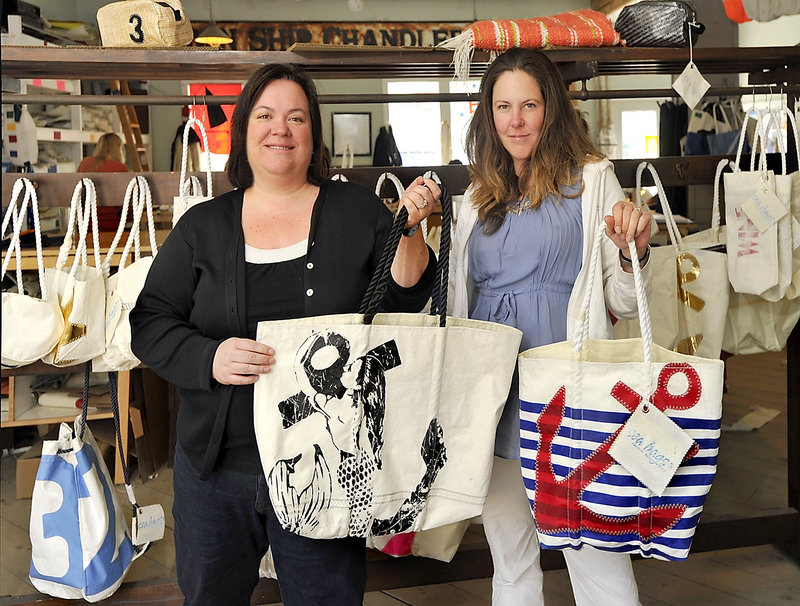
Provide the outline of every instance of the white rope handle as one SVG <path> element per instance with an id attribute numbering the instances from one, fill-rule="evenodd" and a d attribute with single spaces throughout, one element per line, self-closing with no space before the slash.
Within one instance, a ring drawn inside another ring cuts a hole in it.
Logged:
<path id="1" fill-rule="evenodd" d="M 769 111 L 759 115 L 756 126 L 750 157 L 750 171 L 755 172 L 755 159 L 758 154 L 759 160 L 758 169 L 762 176 L 762 180 L 766 180 L 767 176 L 766 153 L 767 133 L 773 120 L 772 113 Z M 761 153 L 758 153 L 758 149 L 759 139 L 761 139 L 762 149 Z"/>
<path id="2" fill-rule="evenodd" d="M 22 223 L 25 219 L 27 204 L 30 202 L 34 224 L 34 230 L 40 291 L 41 300 L 47 300 L 48 291 L 44 275 L 44 267 L 42 246 L 41 229 L 39 217 L 38 199 L 34 184 L 28 179 L 23 177 L 16 181 L 12 189 L 12 200 L 2 222 L 2 231 L 4 235 L 10 223 L 13 229 L 12 237 L 2 267 L 3 276 L 7 272 L 10 261 L 10 254 L 13 249 L 16 261 L 17 292 L 24 295 L 22 272 L 21 245 L 20 239 Z M 25 192 L 21 206 L 17 209 L 17 200 L 24 186 Z"/>
<path id="3" fill-rule="evenodd" d="M 187 181 L 188 145 L 189 134 L 192 126 L 197 125 L 200 132 L 203 143 L 204 152 L 206 159 L 206 188 L 207 196 L 212 196 L 212 186 L 211 163 L 210 153 L 206 131 L 202 122 L 191 116 L 184 125 L 182 155 L 181 170 L 179 186 L 179 196 L 191 195 L 188 192 L 189 183 Z"/>
<path id="4" fill-rule="evenodd" d="M 654 166 L 648 162 L 642 162 L 637 166 L 636 177 L 636 185 L 634 193 L 634 200 L 638 208 L 644 208 L 640 197 L 642 177 L 644 170 L 648 170 L 652 177 L 654 182 L 665 219 L 665 224 L 667 228 L 670 238 L 673 247 L 677 253 L 683 250 L 683 241 L 672 212 L 663 185 L 657 172 Z"/>
<path id="5" fill-rule="evenodd" d="M 127 223 L 128 210 L 131 205 L 132 196 L 137 186 L 137 181 L 135 176 L 129 182 L 125 191 L 119 224 L 114 237 L 109 247 L 103 262 L 103 273 L 106 278 L 109 278 L 112 258 L 121 239 Z M 134 216 L 136 212 L 134 207 Z"/>
<path id="6" fill-rule="evenodd" d="M 795 150 L 797 154 L 798 170 L 800 170 L 800 139 L 798 139 L 798 130 L 796 120 L 793 112 L 789 110 L 787 106 L 784 105 L 778 112 L 787 116 L 787 131 L 791 126 L 794 136 L 795 146 Z M 781 131 L 779 129 L 779 140 Z M 786 171 L 784 166 L 784 175 Z"/>
<path id="7" fill-rule="evenodd" d="M 399 179 L 393 173 L 387 172 L 383 172 L 379 177 L 376 184 L 375 193 L 378 197 L 382 197 L 381 192 L 383 184 L 387 179 L 394 184 L 398 198 L 398 201 L 404 195 L 405 189 Z"/>
<path id="8" fill-rule="evenodd" d="M 75 247 L 75 256 L 71 270 L 70 275 L 74 277 L 78 264 L 88 265 L 86 239 L 90 226 L 93 225 L 93 251 L 96 267 L 102 268 L 102 262 L 100 256 L 100 251 L 98 227 L 96 190 L 93 182 L 88 178 L 82 178 L 76 185 L 73 192 L 64 240 L 60 248 L 56 263 L 56 269 L 63 270 L 72 248 L 73 236 L 77 224 L 79 240 Z"/>
<path id="9" fill-rule="evenodd" d="M 715 171 L 713 197 L 712 206 L 711 231 L 714 236 L 716 241 L 719 242 L 718 234 L 720 229 L 720 186 L 723 170 L 729 165 L 734 172 L 737 168 L 733 161 L 726 159 L 721 159 L 718 164 Z"/>
<path id="10" fill-rule="evenodd" d="M 142 217 L 145 216 L 148 226 L 148 232 L 152 256 L 157 255 L 157 248 L 154 224 L 151 190 L 145 177 L 140 175 L 135 177 L 136 185 L 133 201 L 133 223 L 120 260 L 119 271 L 124 269 L 132 244 L 134 248 L 134 261 L 141 260 L 140 234 Z"/>
<path id="11" fill-rule="evenodd" d="M 630 241 L 628 245 L 632 266 L 639 318 L 640 329 L 642 337 L 643 361 L 648 364 L 651 360 L 652 328 L 647 299 L 636 247 L 635 241 Z M 573 353 L 578 354 L 582 353 L 584 341 L 589 337 L 589 317 L 592 287 L 588 285 L 581 307 L 575 322 L 572 347 Z M 597 270 L 597 265 L 600 261 L 602 239 L 605 235 L 605 223 L 601 222 L 597 229 L 593 242 L 589 265 L 589 277 L 594 276 Z M 644 372 L 649 378 L 649 369 Z"/>
<path id="12" fill-rule="evenodd" d="M 22 294 L 23 283 L 22 280 L 20 235 L 22 222 L 25 216 L 25 211 L 29 198 L 29 194 L 24 182 L 24 178 L 16 180 L 12 188 L 12 194 L 11 201 L 4 216 L 2 224 L 2 234 L 4 236 L 10 223 L 12 229 L 11 240 L 5 255 L 2 267 L 2 275 L 6 274 L 10 262 L 12 250 L 16 259 L 16 275 L 18 292 Z M 18 199 L 24 188 L 25 193 L 20 211 L 18 208 Z"/>

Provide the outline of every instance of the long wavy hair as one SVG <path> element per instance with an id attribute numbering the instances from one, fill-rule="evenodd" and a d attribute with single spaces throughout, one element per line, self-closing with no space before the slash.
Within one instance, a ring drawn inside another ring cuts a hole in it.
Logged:
<path id="1" fill-rule="evenodd" d="M 313 148 L 311 161 L 307 173 L 307 178 L 310 183 L 318 185 L 328 176 L 330 164 L 325 148 L 322 131 L 322 123 L 318 93 L 312 78 L 298 68 L 291 65 L 274 64 L 262 66 L 249 78 L 238 98 L 231 121 L 231 150 L 226 169 L 229 181 L 235 188 L 247 188 L 253 184 L 253 173 L 247 157 L 247 132 L 250 115 L 264 88 L 276 80 L 287 80 L 297 83 L 303 90 L 308 102 L 311 123 Z"/>
<path id="2" fill-rule="evenodd" d="M 473 188 L 472 200 L 487 233 L 493 233 L 500 227 L 509 208 L 522 197 L 527 197 L 535 208 L 550 194 L 563 196 L 562 187 L 576 184 L 582 178 L 580 169 L 587 163 L 603 157 L 591 140 L 579 113 L 569 98 L 567 88 L 557 67 L 543 52 L 529 49 L 512 48 L 500 55 L 488 68 L 481 81 L 478 106 L 467 130 L 466 150 L 470 163 L 469 170 Z M 540 88 L 545 106 L 545 112 L 538 143 L 517 177 L 512 157 L 503 146 L 494 124 L 493 111 L 493 89 L 499 77 L 507 71 L 522 71 L 534 78 Z"/>

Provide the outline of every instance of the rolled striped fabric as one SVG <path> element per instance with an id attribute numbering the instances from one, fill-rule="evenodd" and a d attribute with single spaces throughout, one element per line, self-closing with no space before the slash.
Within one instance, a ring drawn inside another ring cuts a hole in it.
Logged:
<path id="1" fill-rule="evenodd" d="M 508 20 L 492 20 L 478 21 L 472 24 L 459 35 L 442 42 L 439 46 L 454 50 L 454 63 L 457 77 L 467 78 L 472 54 L 475 49 L 495 51 L 501 52 L 513 47 L 534 48 L 543 48 L 548 46 L 585 47 L 616 46 L 620 44 L 620 37 L 609 18 L 602 13 L 588 9 L 582 9 L 542 17 Z"/>

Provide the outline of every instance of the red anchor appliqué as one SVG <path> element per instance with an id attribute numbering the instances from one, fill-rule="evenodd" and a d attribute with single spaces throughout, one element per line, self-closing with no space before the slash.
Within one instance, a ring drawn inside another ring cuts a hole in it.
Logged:
<path id="1" fill-rule="evenodd" d="M 649 507 L 632 516 L 616 517 L 598 514 L 580 503 L 580 499 L 584 490 L 613 464 L 614 460 L 607 452 L 621 430 L 622 425 L 582 462 L 561 480 L 556 478 L 552 465 L 552 445 L 564 418 L 566 390 L 563 385 L 545 407 L 537 422 L 540 439 L 536 462 L 536 496 L 534 504 L 534 515 L 538 531 L 548 534 L 585 530 L 608 535 L 635 533 L 645 541 L 659 536 L 674 526 L 681 518 L 686 509 L 686 505 L 669 505 Z M 649 401 L 660 410 L 686 410 L 696 405 L 700 398 L 702 390 L 700 379 L 695 369 L 686 363 L 669 363 L 660 371 L 655 391 Z M 620 380 L 611 390 L 611 395 L 632 413 L 642 400 L 642 396 Z M 679 373 L 685 375 L 689 385 L 683 394 L 673 395 L 667 389 L 670 378 Z M 699 447 L 696 443 L 685 458 L 690 458 L 698 452 Z"/>

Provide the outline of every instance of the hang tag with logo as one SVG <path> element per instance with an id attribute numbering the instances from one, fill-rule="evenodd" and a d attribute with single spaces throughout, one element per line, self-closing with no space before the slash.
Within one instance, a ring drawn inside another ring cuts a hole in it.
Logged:
<path id="1" fill-rule="evenodd" d="M 611 446 L 608 452 L 616 461 L 656 495 L 661 496 L 693 443 L 693 439 L 665 414 L 650 403 L 640 406 L 634 411 Z"/>
<path id="2" fill-rule="evenodd" d="M 163 538 L 165 527 L 165 518 L 162 506 L 157 504 L 140 507 L 136 507 L 132 523 L 132 528 L 131 539 L 134 545 L 143 545 Z"/>
<path id="3" fill-rule="evenodd" d="M 762 187 L 757 190 L 742 204 L 741 209 L 753 223 L 762 234 L 770 227 L 787 214 L 788 210 L 772 190 L 770 183 L 771 179 L 766 180 Z"/>
<path id="4" fill-rule="evenodd" d="M 694 63 L 690 61 L 684 70 L 672 85 L 672 87 L 681 97 L 690 109 L 694 109 L 710 87 L 710 84 L 703 77 Z"/>

